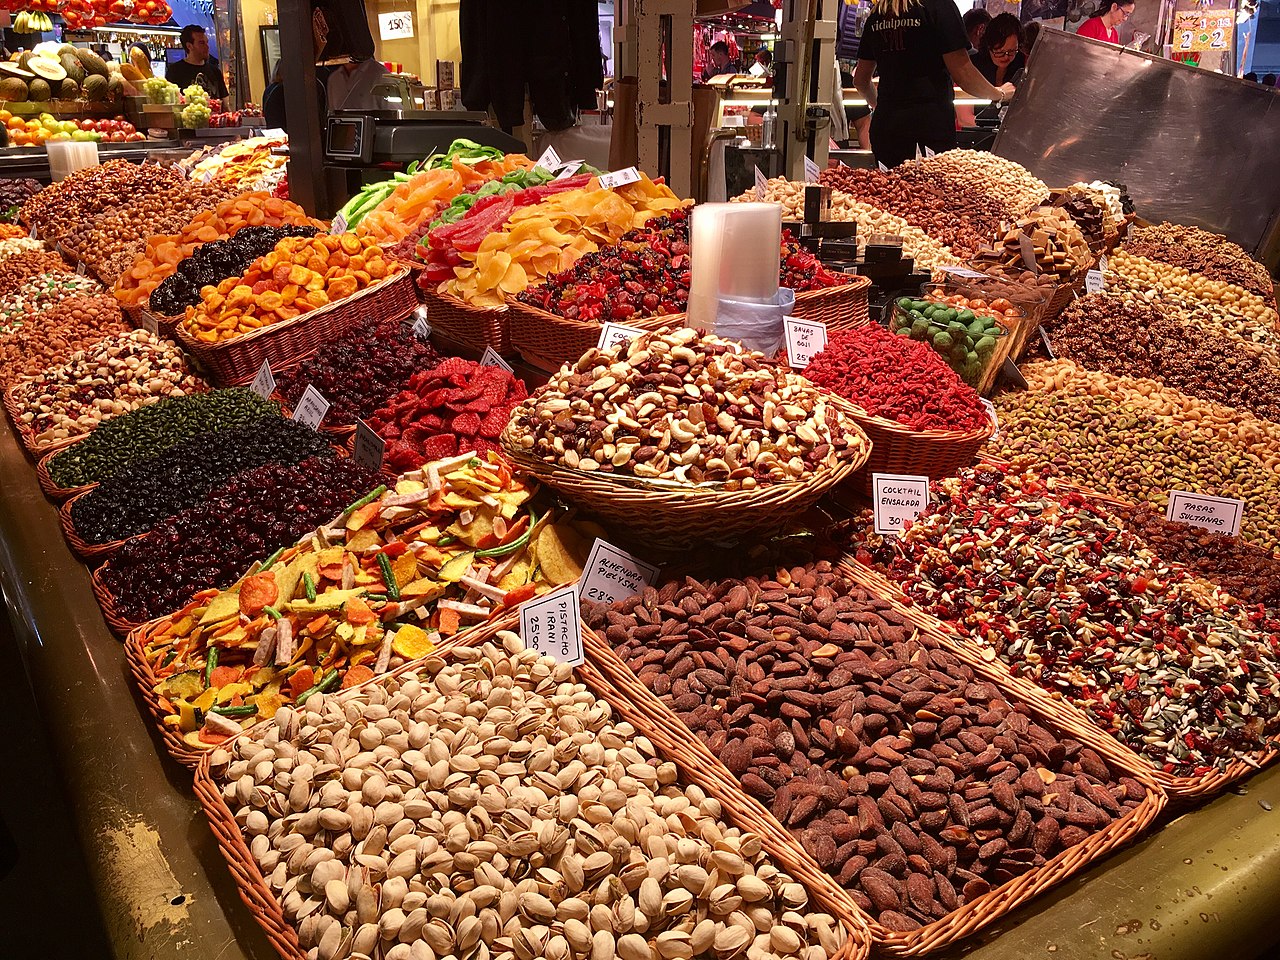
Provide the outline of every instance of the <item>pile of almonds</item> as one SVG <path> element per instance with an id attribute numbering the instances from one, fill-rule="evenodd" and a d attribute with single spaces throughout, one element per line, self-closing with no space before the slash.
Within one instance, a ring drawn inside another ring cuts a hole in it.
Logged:
<path id="1" fill-rule="evenodd" d="M 424 660 L 419 670 L 341 695 L 317 694 L 212 753 L 210 769 L 248 842 L 249 849 L 308 955 L 319 960 L 376 956 L 391 960 L 432 960 L 451 956 L 468 960 L 685 960 L 703 956 L 723 960 L 824 960 L 839 951 L 847 934 L 833 917 L 810 906 L 807 890 L 769 861 L 760 837 L 727 824 L 720 804 L 695 785 L 681 785 L 676 765 L 656 757 L 652 745 L 572 677 L 572 668 L 523 650 L 518 636 L 502 632 L 499 641 Z"/>
<path id="2" fill-rule="evenodd" d="M 802 479 L 813 471 L 862 454 L 868 442 L 857 426 L 843 417 L 809 381 L 771 363 L 763 354 L 743 350 L 739 344 L 685 328 L 648 334 L 610 350 L 590 349 L 575 365 L 564 367 L 513 412 L 503 443 L 518 454 L 583 471 L 694 484 L 713 483 L 731 491 Z"/>
<path id="3" fill-rule="evenodd" d="M 607 607 L 584 603 L 586 618 L 656 695 L 662 698 L 760 801 L 797 835 L 805 849 L 883 926 L 898 931 L 916 930 L 1048 860 L 1124 816 L 1147 795 L 1139 781 L 1115 774 L 1093 749 L 1042 726 L 953 656 L 919 635 L 889 608 L 825 562 L 778 572 L 775 577 L 702 583 L 687 578 Z"/>

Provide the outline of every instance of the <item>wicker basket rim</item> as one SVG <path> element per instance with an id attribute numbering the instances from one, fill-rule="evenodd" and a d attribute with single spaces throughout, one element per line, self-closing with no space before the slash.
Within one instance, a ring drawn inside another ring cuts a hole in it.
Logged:
<path id="1" fill-rule="evenodd" d="M 481 314 L 497 314 L 508 312 L 509 307 L 506 303 L 498 307 L 478 307 L 471 304 L 451 293 L 442 293 L 435 289 L 428 289 L 423 291 L 426 296 L 436 298 L 455 308 Z"/>
<path id="2" fill-rule="evenodd" d="M 829 393 L 836 403 L 847 408 L 845 412 L 860 421 L 872 424 L 878 429 L 908 437 L 940 442 L 965 442 L 990 437 L 994 434 L 995 426 L 988 418 L 984 420 L 983 426 L 966 431 L 934 429 L 916 429 L 904 424 L 870 413 L 856 403 L 838 395 Z"/>

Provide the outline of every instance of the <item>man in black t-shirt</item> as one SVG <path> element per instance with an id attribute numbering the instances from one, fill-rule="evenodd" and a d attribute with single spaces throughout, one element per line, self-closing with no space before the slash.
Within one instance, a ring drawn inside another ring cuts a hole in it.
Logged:
<path id="1" fill-rule="evenodd" d="M 183 89 L 193 84 L 200 84 L 212 98 L 227 98 L 228 92 L 217 58 L 210 57 L 208 38 L 203 27 L 193 24 L 182 28 L 181 41 L 184 51 L 184 58 L 166 67 L 166 79 Z"/>

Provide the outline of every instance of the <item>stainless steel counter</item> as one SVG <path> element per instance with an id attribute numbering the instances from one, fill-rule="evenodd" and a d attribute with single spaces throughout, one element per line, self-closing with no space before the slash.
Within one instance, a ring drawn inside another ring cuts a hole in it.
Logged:
<path id="1" fill-rule="evenodd" d="M 166 759 L 135 697 L 120 644 L 110 634 L 93 600 L 87 571 L 68 550 L 60 534 L 55 508 L 44 498 L 6 420 L 0 430 L 0 581 L 58 764 L 67 783 L 81 841 L 117 960 L 262 960 L 276 956 L 240 899 L 189 788 L 189 773 Z M 1276 906 L 1280 889 L 1280 767 L 1248 781 L 1245 795 L 1228 794 L 1169 823 L 1146 840 L 1027 905 L 992 930 L 936 956 L 1060 960 L 1174 960 L 1228 956 L 1240 960 L 1270 955 L 1280 940 Z"/>

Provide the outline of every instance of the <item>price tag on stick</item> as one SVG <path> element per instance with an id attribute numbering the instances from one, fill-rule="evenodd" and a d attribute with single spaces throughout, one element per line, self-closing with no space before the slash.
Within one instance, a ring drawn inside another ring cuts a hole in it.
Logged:
<path id="1" fill-rule="evenodd" d="M 553 146 L 548 146 L 535 165 L 549 171 L 553 170 L 560 166 L 562 162 L 558 153 Z"/>
<path id="2" fill-rule="evenodd" d="M 636 167 L 632 166 L 604 174 L 599 177 L 599 186 L 603 189 L 612 189 L 639 181 L 641 177 Z"/>
<path id="3" fill-rule="evenodd" d="M 804 173 L 806 183 L 815 184 L 819 183 L 820 169 L 818 165 L 813 159 L 806 156 L 804 160 Z"/>
<path id="4" fill-rule="evenodd" d="M 597 538 L 589 555 L 579 587 L 580 596 L 585 599 L 603 603 L 614 603 L 639 593 L 646 586 L 655 584 L 660 572 L 658 568 L 641 560 L 609 543 Z"/>
<path id="5" fill-rule="evenodd" d="M 628 344 L 648 332 L 640 328 L 612 322 L 606 322 L 602 327 L 601 333 L 596 348 L 603 350 L 610 350 L 621 344 Z"/>
<path id="6" fill-rule="evenodd" d="M 1203 527 L 1218 533 L 1238 535 L 1245 504 L 1243 500 L 1201 495 L 1183 491 L 1170 491 L 1166 517 L 1170 521 Z"/>
<path id="7" fill-rule="evenodd" d="M 138 321 L 141 329 L 145 330 L 155 336 L 159 336 L 159 325 L 157 317 L 146 310 L 139 312 Z"/>
<path id="8" fill-rule="evenodd" d="M 383 463 L 385 448 L 385 441 L 362 419 L 357 419 L 354 442 L 353 459 L 374 471 L 380 470 Z"/>
<path id="9" fill-rule="evenodd" d="M 1105 290 L 1106 285 L 1103 273 L 1100 270 L 1095 269 L 1087 271 L 1085 284 L 1086 294 L 1092 294 Z"/>
<path id="10" fill-rule="evenodd" d="M 481 357 L 479 362 L 481 366 L 490 366 L 499 367 L 510 373 L 514 373 L 513 368 L 491 347 L 487 347 Z"/>
<path id="11" fill-rule="evenodd" d="M 1001 432 L 997 413 L 993 403 L 989 399 L 983 398 L 979 398 L 994 426 L 994 431 L 992 435 L 992 440 L 1000 438 Z"/>
<path id="12" fill-rule="evenodd" d="M 426 310 L 421 310 L 417 314 L 416 318 L 412 326 L 412 332 L 417 339 L 425 341 L 430 339 L 432 328 L 427 319 Z"/>
<path id="13" fill-rule="evenodd" d="M 331 234 L 341 234 L 346 232 L 348 225 L 344 215 L 340 213 L 333 218 L 331 225 Z"/>
<path id="14" fill-rule="evenodd" d="M 873 473 L 874 530 L 879 535 L 897 535 L 903 531 L 905 522 L 915 519 L 929 504 L 929 478 L 922 476 L 892 475 Z"/>
<path id="15" fill-rule="evenodd" d="M 576 666 L 585 660 L 577 584 L 571 584 L 520 605 L 520 631 L 525 647 L 561 662 Z"/>
<path id="16" fill-rule="evenodd" d="M 331 404 L 312 385 L 308 385 L 301 397 L 296 408 L 293 413 L 292 419 L 317 431 Z"/>
<path id="17" fill-rule="evenodd" d="M 828 338 L 826 325 L 820 322 L 803 320 L 788 316 L 784 318 L 784 330 L 789 365 L 794 369 L 803 370 L 808 366 L 813 356 L 825 349 Z"/>
<path id="18" fill-rule="evenodd" d="M 249 388 L 264 399 L 269 398 L 277 385 L 270 367 L 269 360 L 264 360 Z"/>
<path id="19" fill-rule="evenodd" d="M 557 181 L 568 179 L 578 174 L 586 162 L 581 160 L 571 160 L 560 164 L 558 171 L 555 177 Z"/>
<path id="20" fill-rule="evenodd" d="M 768 182 L 767 178 L 758 166 L 754 166 L 754 185 L 756 200 L 764 201 L 766 195 Z"/>

